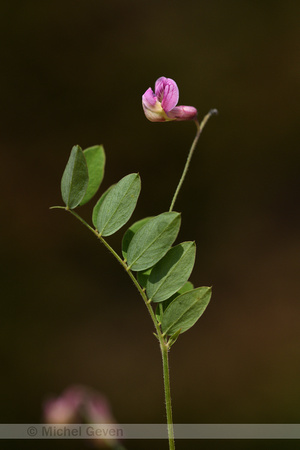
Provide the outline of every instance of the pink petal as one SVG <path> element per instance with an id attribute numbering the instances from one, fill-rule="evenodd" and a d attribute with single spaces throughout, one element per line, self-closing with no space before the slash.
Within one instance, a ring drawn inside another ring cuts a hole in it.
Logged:
<path id="1" fill-rule="evenodd" d="M 177 85 L 175 81 L 169 78 L 164 77 L 160 77 L 155 84 L 155 93 L 158 99 L 161 103 L 163 109 L 167 112 L 173 109 L 177 105 L 179 98 L 179 91 Z"/>
<path id="2" fill-rule="evenodd" d="M 85 394 L 85 389 L 80 386 L 72 386 L 72 387 L 64 391 L 62 395 L 56 398 L 50 399 L 45 403 L 44 408 L 44 414 L 46 422 L 55 423 L 70 423 L 75 420 L 76 420 L 80 406 L 83 402 Z"/>
<path id="3" fill-rule="evenodd" d="M 155 83 L 155 93 L 159 101 L 161 102 L 163 98 L 165 86 L 167 82 L 168 79 L 165 77 L 161 77 L 157 79 Z"/>
<path id="4" fill-rule="evenodd" d="M 145 93 L 143 94 L 142 98 L 143 106 L 144 104 L 146 108 L 150 108 L 154 106 L 158 100 L 156 96 L 150 87 L 149 87 Z"/>
<path id="5" fill-rule="evenodd" d="M 166 114 L 156 96 L 153 92 L 151 88 L 149 88 L 144 94 L 142 97 L 142 104 L 146 118 L 150 121 L 155 122 L 163 122 L 167 120 L 168 120 L 168 118 Z"/>
<path id="6" fill-rule="evenodd" d="M 197 115 L 197 110 L 196 108 L 192 106 L 187 106 L 181 105 L 174 108 L 170 111 L 167 114 L 169 118 L 174 120 L 181 121 L 192 120 L 196 119 Z"/>

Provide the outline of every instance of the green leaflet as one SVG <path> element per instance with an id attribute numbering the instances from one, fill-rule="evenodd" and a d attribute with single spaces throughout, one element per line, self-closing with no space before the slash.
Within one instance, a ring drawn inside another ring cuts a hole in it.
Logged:
<path id="1" fill-rule="evenodd" d="M 72 148 L 70 156 L 64 171 L 61 181 L 61 190 L 62 198 L 64 202 L 68 208 L 73 209 L 77 207 L 80 203 L 84 197 L 86 192 L 89 180 L 87 164 L 82 149 L 77 145 Z"/>
<path id="2" fill-rule="evenodd" d="M 127 254 L 127 261 L 129 268 L 135 271 L 139 271 L 147 269 L 155 264 L 165 255 L 172 245 L 176 238 L 180 227 L 181 218 L 179 213 L 175 212 L 165 212 L 151 219 L 136 232 L 131 241 L 128 247 Z"/>
<path id="3" fill-rule="evenodd" d="M 98 146 L 89 147 L 83 151 L 87 163 L 89 180 L 87 189 L 84 198 L 81 200 L 80 205 L 84 205 L 95 195 L 99 188 L 104 176 L 105 158 L 105 154 L 103 146 L 96 145 Z"/>
<path id="4" fill-rule="evenodd" d="M 122 252 L 124 260 L 128 259 L 127 258 L 127 253 L 128 247 L 135 233 L 152 217 L 146 217 L 136 222 L 128 228 L 123 237 L 122 244 Z"/>
<path id="5" fill-rule="evenodd" d="M 187 281 L 192 271 L 195 260 L 196 246 L 194 242 L 184 242 L 170 249 L 166 254 L 153 268 L 146 284 L 146 290 L 148 298 L 155 302 L 160 302 L 166 300 L 179 290 Z"/>
<path id="6" fill-rule="evenodd" d="M 163 313 L 161 325 L 163 333 L 164 333 L 170 336 L 180 330 L 180 334 L 191 328 L 204 312 L 211 298 L 211 288 L 207 287 L 199 287 L 183 294 L 175 298 L 169 305 Z"/>
<path id="7" fill-rule="evenodd" d="M 115 185 L 112 185 L 105 191 L 97 202 L 94 208 L 93 207 L 92 220 L 93 224 L 96 229 L 97 227 L 97 219 L 99 211 L 100 208 L 104 200 L 108 193 Z"/>
<path id="8" fill-rule="evenodd" d="M 135 173 L 127 175 L 123 178 L 114 186 L 113 186 L 104 199 L 99 209 L 96 220 L 96 227 L 99 233 L 104 236 L 108 236 L 111 235 L 121 228 L 130 218 L 135 208 L 141 188 L 141 183 L 139 175 L 140 174 Z"/>
<path id="9" fill-rule="evenodd" d="M 156 317 L 159 323 L 160 321 L 161 323 L 163 313 L 167 308 L 172 301 L 177 297 L 182 294 L 193 289 L 194 288 L 193 284 L 189 281 L 188 281 L 173 295 L 165 301 L 158 303 L 155 312 Z"/>

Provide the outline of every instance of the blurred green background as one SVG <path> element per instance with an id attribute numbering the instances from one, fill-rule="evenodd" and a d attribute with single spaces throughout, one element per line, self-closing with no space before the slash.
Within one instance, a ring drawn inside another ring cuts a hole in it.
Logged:
<path id="1" fill-rule="evenodd" d="M 212 108 L 219 109 L 219 115 L 209 120 L 175 208 L 183 213 L 179 240 L 197 240 L 197 262 L 191 278 L 195 285 L 213 285 L 212 303 L 196 326 L 177 341 L 170 354 L 174 417 L 176 423 L 300 423 L 300 224 L 299 201 L 300 188 L 299 117 L 300 84 L 299 31 L 300 2 L 296 0 L 165 0 L 148 2 L 140 0 L 87 0 L 17 1 L 1 1 L 0 11 L 1 81 L 0 137 L 1 161 L 1 423 L 39 423 L 42 419 L 42 403 L 49 394 L 58 395 L 72 383 L 86 384 L 104 393 L 110 400 L 116 419 L 121 423 L 159 423 L 165 421 L 160 354 L 146 309 L 134 288 L 116 262 L 83 227 L 65 212 L 48 208 L 60 203 L 60 179 L 72 145 L 88 146 L 104 143 L 108 159 L 102 191 L 125 175 L 138 170 L 142 179 L 142 192 L 131 222 L 167 210 L 196 130 L 194 123 L 150 123 L 144 118 L 140 95 L 162 75 L 175 79 L 180 89 L 180 104 L 197 106 L 200 119 Z M 258 449 L 298 448 L 298 441 L 178 441 L 177 449 Z M 22 448 L 89 448 L 83 441 L 30 441 L 22 443 Z M 129 449 L 167 449 L 167 442 L 126 442 Z M 108 240 L 118 251 L 124 229 Z M 89 222 L 93 204 L 83 207 L 81 213 Z M 4 448 L 19 448 L 20 443 L 9 441 Z"/>

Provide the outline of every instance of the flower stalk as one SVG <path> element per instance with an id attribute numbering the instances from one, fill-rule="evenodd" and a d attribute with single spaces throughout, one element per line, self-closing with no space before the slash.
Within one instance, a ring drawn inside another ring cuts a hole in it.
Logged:
<path id="1" fill-rule="evenodd" d="M 184 181 L 194 152 L 199 139 L 202 132 L 207 122 L 211 116 L 218 113 L 217 109 L 213 109 L 209 111 L 209 112 L 203 119 L 201 123 L 199 124 L 198 120 L 196 118 L 195 122 L 197 129 L 196 135 L 189 151 L 189 153 L 180 179 L 174 194 L 170 207 L 169 211 L 171 212 L 173 209 L 180 190 Z"/>

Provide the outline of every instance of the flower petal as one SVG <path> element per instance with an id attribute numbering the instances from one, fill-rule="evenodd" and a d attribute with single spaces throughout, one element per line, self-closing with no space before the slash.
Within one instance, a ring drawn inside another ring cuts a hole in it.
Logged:
<path id="1" fill-rule="evenodd" d="M 170 78 L 160 77 L 155 84 L 155 93 L 158 99 L 161 103 L 163 109 L 167 112 L 173 109 L 177 105 L 179 98 L 179 90 L 175 81 Z"/>
<path id="2" fill-rule="evenodd" d="M 163 122 L 172 120 L 173 119 L 169 119 L 162 107 L 161 103 L 158 101 L 157 97 L 153 92 L 151 88 L 148 88 L 148 89 L 144 94 L 142 97 L 142 104 L 146 118 L 149 120 L 153 122 Z"/>
<path id="3" fill-rule="evenodd" d="M 143 103 L 143 107 L 145 115 L 148 120 L 152 122 L 163 122 L 173 120 L 173 119 L 168 118 L 168 117 L 164 111 L 161 107 L 160 103 L 158 101 L 158 105 L 160 105 L 156 108 L 148 109 Z"/>
<path id="4" fill-rule="evenodd" d="M 142 99 L 143 105 L 144 105 L 148 108 L 150 108 L 154 106 L 158 100 L 156 96 L 150 87 L 149 87 L 145 93 L 143 94 Z"/>
<path id="5" fill-rule="evenodd" d="M 173 120 L 180 121 L 194 120 L 197 116 L 197 110 L 196 108 L 192 106 L 188 106 L 180 105 L 167 112 L 168 117 Z"/>
<path id="6" fill-rule="evenodd" d="M 155 93 L 159 101 L 161 102 L 163 98 L 165 86 L 167 82 L 167 78 L 165 77 L 161 77 L 157 79 L 155 83 Z"/>

